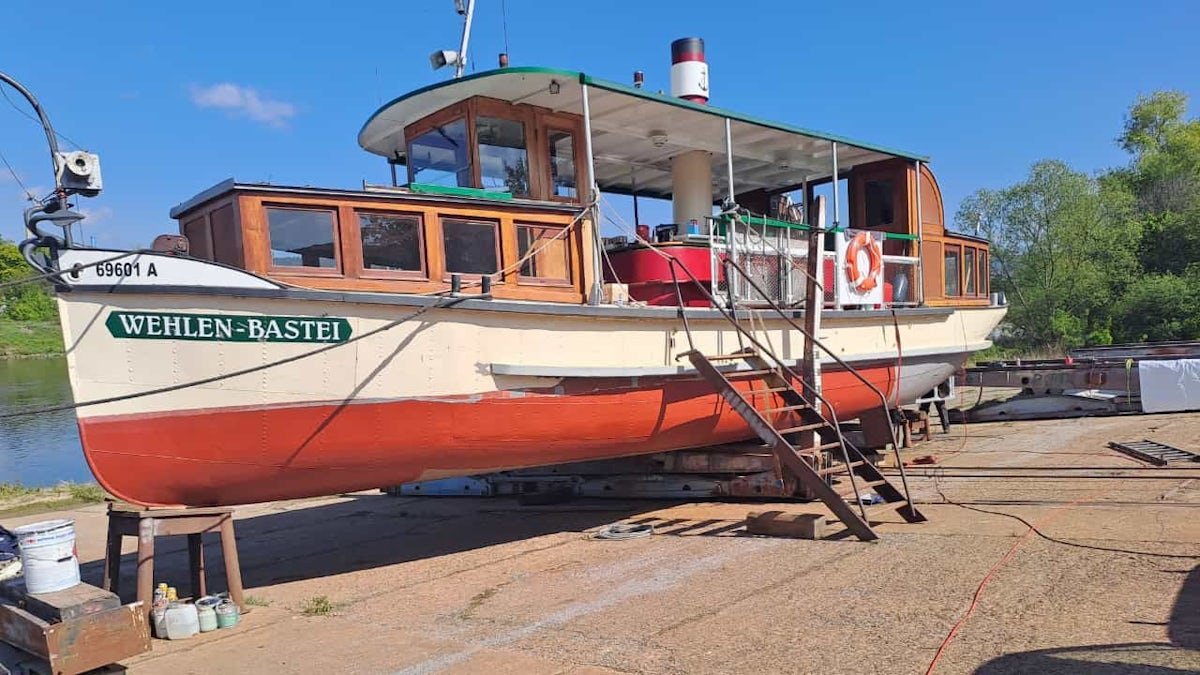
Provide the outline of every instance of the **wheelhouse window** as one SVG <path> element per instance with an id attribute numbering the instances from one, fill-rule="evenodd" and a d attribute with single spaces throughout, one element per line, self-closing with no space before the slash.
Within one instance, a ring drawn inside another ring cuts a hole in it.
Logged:
<path id="1" fill-rule="evenodd" d="M 270 242 L 271 264 L 275 267 L 294 267 L 336 269 L 338 265 L 335 227 L 336 227 L 335 213 L 331 210 L 325 210 L 270 207 L 266 208 Z"/>
<path id="2" fill-rule="evenodd" d="M 483 274 L 490 274 L 498 271 L 500 255 L 499 246 L 498 223 L 484 220 L 471 220 L 455 218 L 443 218 L 441 221 L 446 273 Z"/>
<path id="3" fill-rule="evenodd" d="M 963 259 L 965 286 L 964 290 L 965 295 L 972 296 L 976 294 L 977 286 L 976 249 L 967 246 L 964 250 L 964 261 Z"/>
<path id="4" fill-rule="evenodd" d="M 460 118 L 437 126 L 413 138 L 408 145 L 408 158 L 410 181 L 414 183 L 464 187 L 472 187 L 471 150 L 468 140 L 466 119 Z"/>
<path id="5" fill-rule="evenodd" d="M 959 246 L 946 245 L 944 253 L 944 266 L 945 296 L 960 296 L 961 249 Z"/>
<path id="6" fill-rule="evenodd" d="M 575 199 L 578 193 L 576 173 L 576 164 L 574 136 L 571 132 L 567 131 L 551 129 L 548 134 L 549 164 L 551 175 L 551 196 Z"/>
<path id="7" fill-rule="evenodd" d="M 518 223 L 516 227 L 518 250 L 518 256 L 525 261 L 521 265 L 519 273 L 521 277 L 547 282 L 570 283 L 569 244 L 563 227 Z"/>
<path id="8" fill-rule="evenodd" d="M 986 296 L 990 294 L 990 269 L 988 261 L 988 250 L 981 249 L 979 252 L 979 260 L 978 264 L 979 272 L 979 294 Z"/>
<path id="9" fill-rule="evenodd" d="M 893 189 L 891 180 L 875 180 L 866 182 L 864 187 L 865 197 L 865 215 L 867 228 L 874 228 L 893 223 L 895 219 Z"/>
<path id="10" fill-rule="evenodd" d="M 481 186 L 484 190 L 505 191 L 517 196 L 529 197 L 530 193 L 530 172 L 524 124 L 520 121 L 494 117 L 481 116 L 476 119 Z"/>
<path id="11" fill-rule="evenodd" d="M 364 270 L 411 272 L 425 272 L 423 239 L 421 216 L 405 214 L 358 213 Z"/>

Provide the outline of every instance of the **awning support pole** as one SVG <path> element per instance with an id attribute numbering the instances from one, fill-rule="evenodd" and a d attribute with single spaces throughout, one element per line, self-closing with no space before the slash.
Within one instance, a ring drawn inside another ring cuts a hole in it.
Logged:
<path id="1" fill-rule="evenodd" d="M 732 206 L 735 202 L 734 176 L 732 146 L 731 125 L 730 119 L 726 117 L 724 120 L 725 139 L 727 163 L 728 205 Z"/>
<path id="2" fill-rule="evenodd" d="M 601 304 L 603 297 L 603 272 L 601 258 L 604 254 L 599 221 L 598 204 L 600 193 L 596 179 L 589 97 L 589 86 L 585 83 L 581 83 L 585 154 L 589 174 L 588 178 L 590 189 L 589 199 L 591 214 L 591 224 L 594 254 L 592 268 L 593 282 L 589 295 L 588 304 L 593 305 Z"/>

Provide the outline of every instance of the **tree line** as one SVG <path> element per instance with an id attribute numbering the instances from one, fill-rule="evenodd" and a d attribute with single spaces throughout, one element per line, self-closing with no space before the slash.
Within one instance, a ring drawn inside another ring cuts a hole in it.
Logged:
<path id="1" fill-rule="evenodd" d="M 1025 180 L 1004 189 L 980 189 L 961 202 L 954 225 L 964 232 L 978 231 L 991 240 L 993 290 L 1003 290 L 1011 305 L 998 343 L 1012 347 L 1069 349 L 1076 346 L 1148 341 L 1200 339 L 1200 119 L 1186 119 L 1187 97 L 1180 92 L 1164 91 L 1138 98 L 1128 111 L 1117 144 L 1129 154 L 1128 165 L 1089 175 L 1055 159 L 1035 162 Z"/>
<path id="2" fill-rule="evenodd" d="M 0 288 L 0 318 L 16 321 L 42 321 L 55 319 L 57 315 L 49 284 L 45 282 L 36 282 L 12 285 Z M 15 244 L 0 237 L 0 284 L 12 282 L 34 275 L 35 271 L 26 262 Z"/>

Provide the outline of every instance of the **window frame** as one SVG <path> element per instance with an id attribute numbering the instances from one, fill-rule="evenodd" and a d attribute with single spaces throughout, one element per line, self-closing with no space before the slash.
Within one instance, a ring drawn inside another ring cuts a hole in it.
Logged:
<path id="1" fill-rule="evenodd" d="M 358 244 L 359 250 L 358 276 L 367 279 L 391 279 L 425 281 L 430 280 L 430 260 L 425 213 L 421 211 L 403 210 L 395 210 L 367 207 L 355 207 L 351 209 L 354 225 L 353 240 Z M 394 217 L 415 217 L 418 234 L 418 247 L 421 270 L 389 270 L 373 269 L 368 267 L 363 242 L 362 224 L 359 218 L 364 215 L 370 215 Z"/>
<path id="2" fill-rule="evenodd" d="M 538 173 L 542 184 L 541 189 L 545 200 L 562 203 L 582 203 L 584 198 L 587 169 L 583 161 L 580 142 L 583 135 L 582 120 L 551 112 L 540 112 L 537 118 L 538 141 L 536 150 L 539 162 L 545 166 Z M 575 157 L 574 158 L 576 187 L 576 197 L 554 196 L 552 168 L 549 140 L 550 131 L 565 132 L 571 134 Z"/>
<path id="3" fill-rule="evenodd" d="M 964 297 L 963 290 L 963 245 L 946 243 L 943 246 L 942 266 L 943 288 L 943 297 L 950 298 L 959 298 Z M 957 260 L 957 267 L 956 293 L 951 293 L 947 283 L 948 279 L 946 262 L 951 258 L 952 251 Z"/>
<path id="4" fill-rule="evenodd" d="M 558 236 L 564 248 L 565 254 L 566 279 L 548 277 L 526 276 L 521 273 L 521 267 L 517 268 L 513 273 L 519 285 L 562 287 L 575 287 L 575 256 L 572 250 L 572 236 L 569 232 L 566 236 Z M 514 249 L 517 257 L 513 262 L 521 259 L 520 246 L 520 232 L 523 227 L 537 228 L 557 231 L 555 235 L 559 235 L 569 226 L 561 223 L 551 223 L 533 220 L 513 218 L 512 229 L 516 240 Z"/>
<path id="5" fill-rule="evenodd" d="M 587 166 L 582 153 L 583 125 L 581 117 L 525 104 L 516 104 L 483 96 L 475 96 L 437 111 L 409 125 L 404 129 L 407 176 L 410 184 L 414 182 L 413 163 L 409 152 L 412 140 L 438 126 L 463 119 L 467 128 L 467 141 L 469 146 L 470 176 L 471 188 L 483 190 L 477 128 L 477 121 L 480 116 L 504 119 L 519 122 L 523 125 L 529 169 L 530 196 L 513 195 L 518 199 L 558 203 L 578 204 L 583 202 L 590 183 Z M 550 130 L 571 133 L 575 151 L 576 198 L 553 195 L 548 139 Z"/>
<path id="6" fill-rule="evenodd" d="M 962 297 L 979 297 L 978 271 L 977 271 L 979 248 L 971 246 L 964 246 L 962 252 L 963 256 L 962 261 L 963 270 L 962 274 L 963 278 L 962 293 Z M 966 262 L 970 257 L 970 265 Z"/>
<path id="7" fill-rule="evenodd" d="M 343 249 L 341 211 L 337 206 L 314 205 L 263 200 L 260 206 L 263 219 L 263 231 L 265 247 L 266 267 L 269 273 L 277 274 L 307 276 L 341 277 L 345 275 L 346 264 L 345 253 Z M 274 264 L 270 220 L 270 209 L 277 209 L 293 211 L 309 211 L 329 213 L 332 217 L 331 227 L 335 266 L 329 268 L 304 266 L 279 266 Z"/>
<path id="8" fill-rule="evenodd" d="M 466 100 L 433 113 L 404 128 L 406 173 L 409 185 L 416 183 L 411 151 L 411 144 L 414 139 L 436 128 L 462 119 L 466 128 L 468 149 L 468 159 L 471 170 L 471 187 L 478 186 L 480 182 L 476 149 L 476 138 L 473 117 Z"/>
<path id="9" fill-rule="evenodd" d="M 454 274 L 460 275 L 466 280 L 489 274 L 493 276 L 493 284 L 502 284 L 506 275 L 496 274 L 505 268 L 504 243 L 504 235 L 505 229 L 501 219 L 449 213 L 439 213 L 437 220 L 437 229 L 439 236 L 441 281 L 448 282 Z M 495 235 L 495 245 L 497 269 L 491 273 L 466 272 L 450 271 L 446 243 L 445 223 L 448 219 L 468 223 L 491 224 Z"/>

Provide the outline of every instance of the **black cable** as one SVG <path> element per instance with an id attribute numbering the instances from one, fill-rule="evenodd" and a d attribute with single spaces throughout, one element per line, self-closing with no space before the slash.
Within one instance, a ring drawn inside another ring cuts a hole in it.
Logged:
<path id="1" fill-rule="evenodd" d="M 307 352 L 264 364 L 188 382 L 134 393 L 36 409 L 24 410 L 0 414 L 0 420 L 19 417 L 71 410 L 86 407 L 134 399 L 152 395 L 177 391 L 257 372 L 297 361 L 374 336 L 418 317 L 433 309 L 453 306 L 469 298 L 463 297 L 449 298 L 421 308 L 404 317 L 395 320 L 373 330 L 340 343 L 335 343 Z"/>
<path id="2" fill-rule="evenodd" d="M 0 93 L 13 109 L 34 123 L 41 126 L 41 122 L 35 117 L 15 104 L 8 95 L 4 88 L 0 86 Z M 83 149 L 80 145 L 65 135 L 55 130 L 55 135 L 68 143 L 78 149 Z"/>
<path id="3" fill-rule="evenodd" d="M 25 194 L 30 201 L 36 201 L 35 195 L 27 187 L 23 182 L 9 161 L 1 151 L 0 153 L 0 161 L 2 161 L 15 181 Z"/>
<path id="4" fill-rule="evenodd" d="M 945 504 L 951 505 L 976 512 L 1007 517 L 1016 520 L 1025 525 L 1033 532 L 1045 540 L 1062 545 L 1098 551 L 1123 553 L 1137 555 L 1178 559 L 1200 559 L 1200 555 L 1176 554 L 1159 553 L 1097 546 L 1072 542 L 1051 537 L 1040 530 L 1033 524 L 1020 516 L 1004 512 L 986 510 L 953 501 L 945 495 L 935 480 L 935 489 Z"/>

